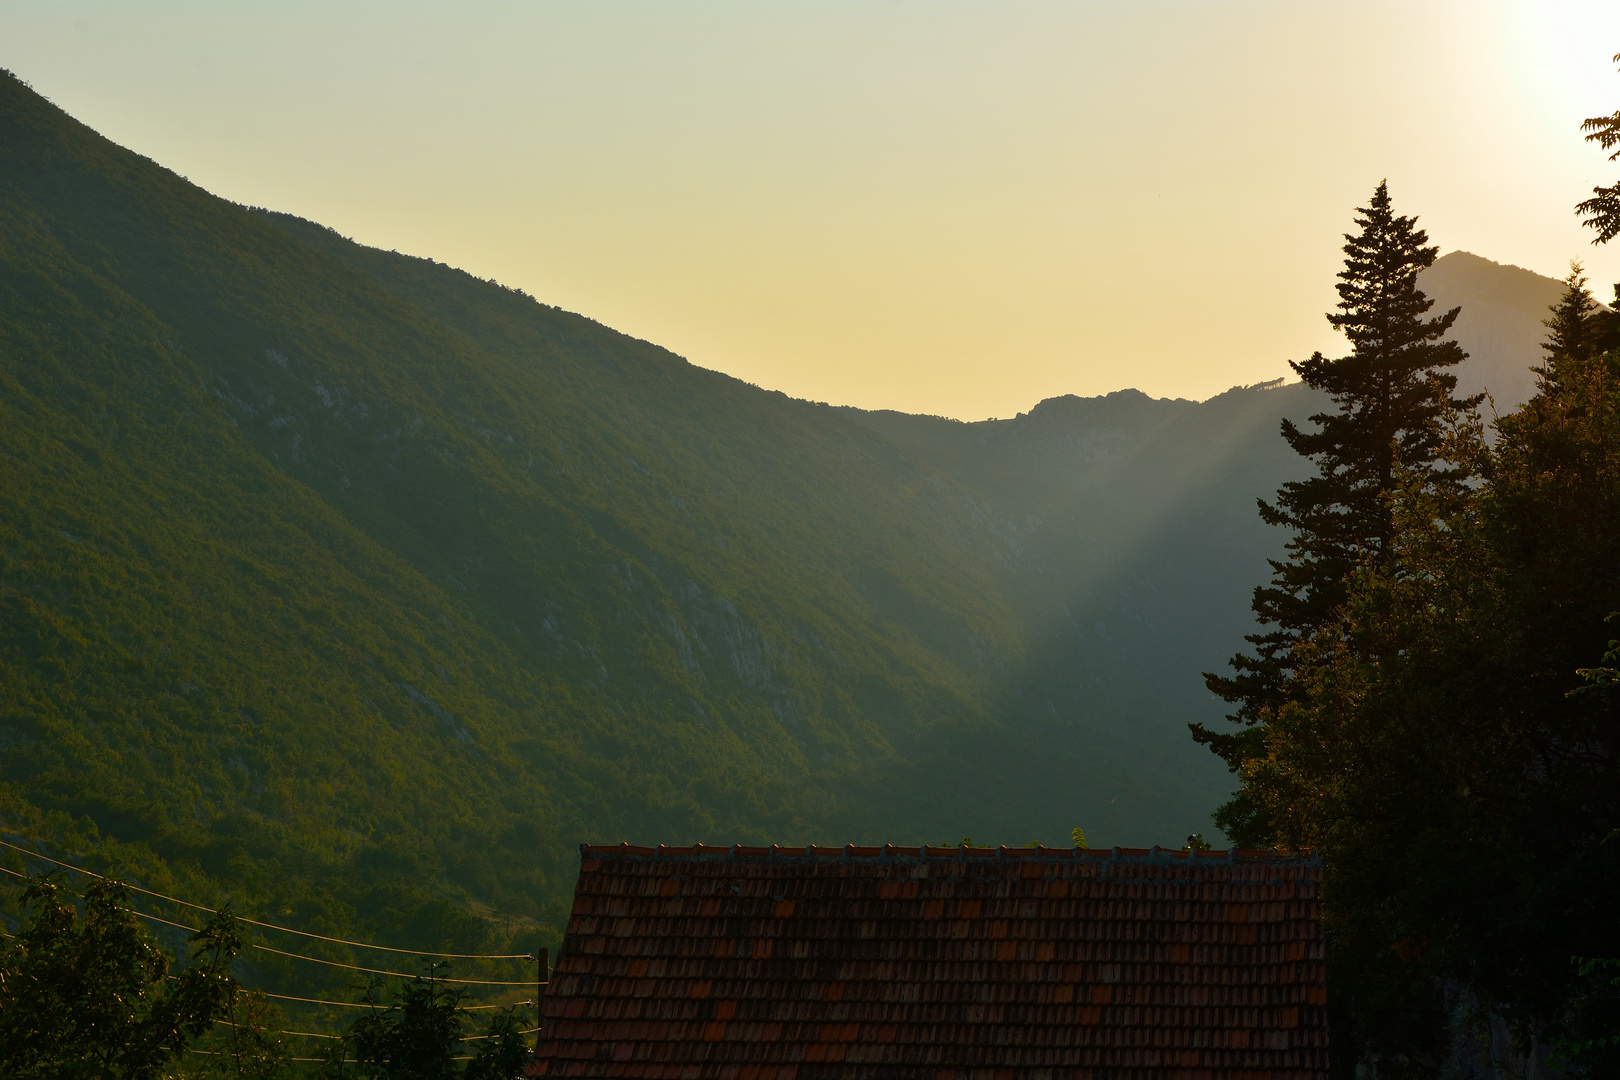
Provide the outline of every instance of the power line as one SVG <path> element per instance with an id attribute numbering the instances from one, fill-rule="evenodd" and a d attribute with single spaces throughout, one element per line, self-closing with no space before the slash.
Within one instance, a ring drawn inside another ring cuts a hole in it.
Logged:
<path id="1" fill-rule="evenodd" d="M 309 1032 L 304 1032 L 276 1029 L 266 1029 L 266 1033 L 327 1039 L 342 1041 L 346 1036 Z M 454 1041 L 462 1042 L 501 1037 L 501 1033 L 462 1037 Z M 242 1025 L 238 1025 L 230 1021 L 222 1019 L 216 1019 L 213 1023 L 237 1030 L 242 1029 Z M 543 1029 L 538 1027 L 513 1032 L 514 1035 L 524 1035 L 537 1033 Z"/>
<path id="2" fill-rule="evenodd" d="M 342 968 L 348 972 L 363 972 L 367 975 L 386 975 L 392 978 L 422 978 L 407 972 L 385 972 L 380 968 L 366 968 L 354 963 L 340 963 L 335 960 L 323 960 L 319 957 L 307 957 L 299 952 L 288 952 L 284 949 L 274 949 L 270 946 L 263 946 L 255 941 L 248 941 L 248 949 L 259 949 L 295 960 L 306 960 L 310 963 L 324 963 L 327 967 Z M 456 983 L 465 986 L 533 986 L 534 980 L 525 980 L 515 983 L 487 978 L 446 978 L 440 976 L 428 975 L 440 983 Z M 125 911 L 177 929 L 189 929 L 194 934 L 204 933 L 194 926 L 187 926 L 183 923 L 174 923 L 158 916 L 136 911 L 132 906 Z"/>
<path id="3" fill-rule="evenodd" d="M 218 1051 L 210 1051 L 191 1048 L 187 1048 L 185 1052 L 202 1056 L 231 1056 L 228 1052 Z M 298 1057 L 291 1057 L 283 1060 L 294 1062 L 323 1063 L 328 1059 L 322 1058 Z"/>
<path id="4" fill-rule="evenodd" d="M 203 1056 L 230 1056 L 227 1052 L 217 1051 L 210 1051 L 188 1048 L 185 1052 Z M 324 1063 L 329 1059 L 323 1058 L 301 1057 L 290 1057 L 283 1059 L 291 1062 L 314 1063 Z M 451 1057 L 449 1061 L 462 1062 L 474 1060 L 473 1056 L 469 1055 Z"/>
<path id="5" fill-rule="evenodd" d="M 342 963 L 285 951 L 254 942 L 245 942 L 249 947 L 287 957 L 344 969 L 405 979 L 415 979 L 421 976 L 411 974 Z M 533 980 L 510 981 L 469 979 L 461 979 L 445 977 L 436 977 L 436 981 L 453 984 L 464 985 L 531 986 L 536 984 Z M 159 923 L 195 934 L 202 933 L 199 929 L 132 908 L 123 908 L 132 914 Z M 17 877 L 27 878 L 27 876 L 0 866 L 4 872 Z M 101 876 L 85 871 L 80 871 L 95 877 L 106 879 Z M 190 904 L 186 906 L 197 907 L 201 910 L 213 910 Z M 138 890 L 144 892 L 150 892 L 146 890 Z M 179 903 L 186 903 L 182 901 L 175 901 Z M 78 869 L 73 867 L 69 869 Z"/>
<path id="6" fill-rule="evenodd" d="M 200 930 L 131 908 L 124 908 L 130 913 L 143 918 L 196 934 L 201 932 Z"/>
<path id="7" fill-rule="evenodd" d="M 291 1031 L 275 1029 L 269 1029 L 266 1033 L 320 1038 L 338 1040 L 344 1039 L 342 1035 L 336 1035 L 320 1033 Z M 225 1026 L 237 1031 L 241 1026 L 223 1019 L 216 1019 L 212 1022 L 218 1025 Z"/>
<path id="8" fill-rule="evenodd" d="M 249 946 L 292 958 L 310 961 L 348 969 L 403 978 L 418 978 L 407 974 L 338 963 L 287 952 L 249 942 Z M 371 1009 L 376 1007 L 365 1003 L 340 1002 L 257 991 L 261 996 L 283 1000 L 330 1006 Z M 200 933 L 198 929 L 131 908 L 123 908 L 133 915 L 193 933 Z M 323 1033 L 294 1031 L 282 1029 L 271 1029 L 274 1034 L 339 1041 L 343 1041 L 346 1036 Z M 528 986 L 533 984 L 527 981 L 514 983 L 483 980 L 471 980 L 440 978 L 436 981 L 451 983 L 483 985 L 515 985 Z M 470 1011 L 518 1007 L 535 1004 L 531 999 L 504 1005 L 487 1005 L 457 1006 L 457 1011 Z M 499 1037 L 499 1033 L 460 1037 L 457 1042 L 476 1041 Z M 43 856 L 38 856 L 48 861 L 105 880 L 104 877 Z M 188 1048 L 188 1052 L 206 1056 L 225 1056 L 223 1052 L 198 1050 Z M 240 1026 L 225 1019 L 216 1019 L 214 1023 L 237 1030 Z M 0 871 L 26 880 L 28 876 L 1 866 Z M 517 1035 L 536 1034 L 543 1029 L 537 1027 L 511 1033 Z M 326 1059 L 293 1057 L 287 1060 L 298 1062 L 319 1062 Z M 214 910 L 182 901 L 173 901 L 199 910 L 210 911 Z M 166 899 L 174 899 L 142 889 L 138 891 Z M 472 1057 L 454 1057 L 455 1061 L 472 1061 Z M 0 935 L 10 939 L 16 936 L 0 930 Z M 16 847 L 1 841 L 7 847 Z M 312 937 L 321 937 L 318 935 L 304 935 Z M 24 854 L 35 854 L 24 850 Z M 270 927 L 274 929 L 285 929 L 277 927 Z M 503 959 L 516 957 L 498 957 Z"/>
<path id="9" fill-rule="evenodd" d="M 335 938 L 280 926 L 233 914 L 237 920 L 251 925 L 332 943 L 404 954 L 452 959 L 534 960 L 532 954 L 457 954 L 404 949 Z M 105 876 L 27 849 L 0 839 L 0 846 L 10 848 L 29 856 L 99 879 L 108 880 Z M 119 882 L 132 890 L 211 914 L 219 914 L 215 909 L 176 898 L 124 882 Z M 26 876 L 7 870 L 15 876 Z"/>
<path id="10" fill-rule="evenodd" d="M 337 1007 L 372 1009 L 376 1006 L 363 1002 L 350 1002 L 325 999 L 312 999 L 305 997 L 281 994 L 244 987 L 239 987 L 242 993 L 281 1000 Z M 508 1009 L 536 1005 L 533 1000 L 526 999 L 502 1004 L 457 1005 L 458 1011 L 478 1011 L 498 1009 Z M 169 975 L 165 977 L 172 981 L 178 981 L 179 976 Z"/>
<path id="11" fill-rule="evenodd" d="M 321 999 L 312 999 L 263 991 L 245 991 L 251 993 L 256 993 L 261 996 L 281 1000 L 339 1007 L 358 1008 L 372 1008 L 373 1006 L 364 1003 L 344 1002 Z M 531 1000 L 524 1000 L 503 1005 L 499 1004 L 490 1004 L 458 1006 L 464 1011 L 499 1009 L 531 1006 L 535 1003 Z"/>
<path id="12" fill-rule="evenodd" d="M 284 956 L 344 969 L 406 979 L 416 979 L 422 976 L 412 974 L 341 963 L 284 951 L 269 946 L 249 943 L 254 948 Z M 535 980 L 511 981 L 464 979 L 430 976 L 439 982 L 464 985 L 529 986 L 535 985 Z"/>

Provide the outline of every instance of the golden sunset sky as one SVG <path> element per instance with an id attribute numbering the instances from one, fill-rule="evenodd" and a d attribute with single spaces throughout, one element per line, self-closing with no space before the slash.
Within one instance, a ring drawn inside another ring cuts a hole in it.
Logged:
<path id="1" fill-rule="evenodd" d="M 1135 387 L 1158 396 L 1199 397 L 1286 374 L 1286 360 L 1343 348 L 1324 321 L 1351 212 L 1387 176 L 1399 211 L 1418 214 L 1435 242 L 1558 277 L 1583 257 L 1604 301 L 1620 277 L 1620 244 L 1594 249 L 1571 209 L 1596 184 L 1620 181 L 1620 165 L 1580 140 L 1579 120 L 1620 108 L 1620 2 L 1440 0 L 1094 0 L 1090 2 L 862 0 L 487 3 L 0 0 L 0 63 L 90 126 L 229 199 L 311 217 L 367 244 L 437 258 L 672 349 L 695 363 L 803 398 L 978 419 L 1015 414 L 1047 396 Z"/>

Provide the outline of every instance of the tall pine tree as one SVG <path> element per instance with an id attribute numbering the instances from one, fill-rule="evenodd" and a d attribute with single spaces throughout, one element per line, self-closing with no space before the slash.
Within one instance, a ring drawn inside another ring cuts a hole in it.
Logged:
<path id="1" fill-rule="evenodd" d="M 1548 355 L 1547 362 L 1532 369 L 1540 376 L 1543 391 L 1556 387 L 1560 377 L 1560 365 L 1568 362 L 1583 363 L 1604 350 L 1599 347 L 1599 325 L 1596 315 L 1601 310 L 1587 287 L 1587 279 L 1579 262 L 1572 260 L 1570 273 L 1564 280 L 1565 290 L 1542 324 L 1550 330 L 1543 349 Z"/>
<path id="2" fill-rule="evenodd" d="M 1383 561 L 1358 568 L 1330 625 L 1292 647 L 1290 701 L 1267 717 L 1263 755 L 1244 764 L 1244 796 L 1262 807 L 1279 843 L 1318 851 L 1329 884 L 1324 912 L 1335 1074 L 1348 1077 L 1361 1062 L 1379 1077 L 1481 1075 L 1456 1057 L 1540 1055 L 1551 1038 L 1586 1042 L 1579 1076 L 1620 1077 L 1620 987 L 1585 979 L 1569 957 L 1620 957 L 1620 923 L 1613 914 L 1620 876 L 1620 739 L 1620 682 L 1615 679 L 1612 612 L 1620 607 L 1620 351 L 1603 354 L 1590 344 L 1598 313 L 1577 269 L 1552 313 L 1536 396 L 1497 421 L 1494 447 L 1479 445 L 1477 422 L 1459 429 L 1453 454 L 1479 461 L 1484 482 L 1464 492 L 1426 490 L 1422 477 L 1396 476 L 1396 531 Z"/>
<path id="3" fill-rule="evenodd" d="M 1193 737 L 1240 772 L 1244 761 L 1262 757 L 1267 720 L 1293 695 L 1291 653 L 1299 643 L 1330 622 L 1346 598 L 1348 578 L 1360 566 L 1382 564 L 1388 556 L 1394 527 L 1389 499 L 1399 469 L 1438 489 L 1458 489 L 1466 480 L 1465 470 L 1442 461 L 1441 448 L 1448 418 L 1476 407 L 1481 397 L 1455 398 L 1456 376 L 1444 371 L 1466 358 L 1457 343 L 1443 340 L 1461 309 L 1426 319 L 1432 303 L 1417 286 L 1417 273 L 1433 264 L 1438 252 L 1412 218 L 1394 214 L 1386 182 L 1379 183 L 1368 206 L 1357 210 L 1358 234 L 1346 234 L 1344 269 L 1339 273 L 1337 310 L 1326 318 L 1350 340 L 1351 354 L 1331 360 L 1318 353 L 1291 368 L 1309 385 L 1327 393 L 1337 409 L 1310 417 L 1311 431 L 1284 420 L 1281 434 L 1293 449 L 1316 464 L 1317 475 L 1282 486 L 1274 503 L 1258 503 L 1263 520 L 1293 530 L 1283 560 L 1272 560 L 1273 580 L 1255 590 L 1252 607 L 1265 631 L 1248 637 L 1255 651 L 1233 657 L 1231 676 L 1205 673 L 1207 687 L 1237 708 L 1227 717 L 1241 728 L 1229 734 L 1192 724 Z M 1273 828 L 1258 804 L 1241 790 L 1216 813 L 1216 822 L 1239 845 L 1264 845 L 1274 840 Z"/>

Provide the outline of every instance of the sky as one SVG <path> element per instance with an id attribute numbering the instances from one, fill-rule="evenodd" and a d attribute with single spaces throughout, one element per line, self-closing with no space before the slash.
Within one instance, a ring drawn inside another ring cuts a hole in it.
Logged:
<path id="1" fill-rule="evenodd" d="M 1287 360 L 1345 350 L 1325 320 L 1353 211 L 1387 177 L 1398 212 L 1417 215 L 1435 243 L 1560 278 L 1581 257 L 1605 302 L 1620 279 L 1620 242 L 1595 249 L 1571 209 L 1594 185 L 1620 182 L 1620 164 L 1580 139 L 1580 120 L 1620 109 L 1620 4 L 1609 0 L 604 0 L 553 2 L 0 0 L 0 63 L 87 125 L 226 198 L 314 219 L 366 244 L 439 259 L 671 349 L 696 364 L 811 400 L 976 419 L 1012 416 L 1047 397 L 1137 388 L 1156 396 L 1197 398 L 1288 374 Z"/>

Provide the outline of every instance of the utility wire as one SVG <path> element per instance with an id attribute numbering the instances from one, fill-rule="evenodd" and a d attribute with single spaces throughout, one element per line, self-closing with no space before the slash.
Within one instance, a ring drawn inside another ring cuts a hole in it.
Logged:
<path id="1" fill-rule="evenodd" d="M 239 921 L 260 927 L 333 943 L 397 953 L 453 959 L 534 960 L 532 954 L 456 954 L 404 949 L 329 937 L 263 922 L 240 915 L 232 915 Z M 106 880 L 105 876 L 27 849 L 0 839 L 0 846 L 11 848 L 24 854 L 89 876 Z M 218 914 L 217 910 L 133 885 L 126 882 L 120 882 L 132 890 L 211 914 Z M 26 876 L 7 870 L 15 876 Z"/>
<path id="2" fill-rule="evenodd" d="M 406 979 L 418 978 L 421 976 L 411 974 L 342 963 L 285 951 L 253 942 L 245 942 L 249 947 L 287 957 L 345 969 Z M 507 981 L 471 979 L 460 979 L 444 977 L 438 977 L 437 981 L 446 983 L 466 985 L 530 986 L 535 984 L 533 980 Z M 202 932 L 199 929 L 131 908 L 124 908 L 129 912 L 137 916 L 175 928 L 187 931 L 194 934 Z M 26 878 L 27 876 L 0 866 L 3 871 L 16 877 Z M 202 908 L 198 905 L 191 905 L 186 906 L 197 907 L 201 910 L 212 911 L 213 909 Z M 102 876 L 85 871 L 80 871 L 97 878 Z M 509 957 L 486 957 L 504 959 Z M 175 901 L 179 903 L 186 903 L 182 901 Z M 443 955 L 441 954 L 426 954 L 430 955 Z M 149 892 L 146 890 L 139 890 L 143 892 Z M 0 844 L 5 844 L 3 840 Z M 73 867 L 69 869 L 78 869 Z"/>
<path id="3" fill-rule="evenodd" d="M 283 1000 L 330 1006 L 371 1009 L 376 1007 L 364 1003 L 342 1002 L 257 991 L 261 996 Z M 380 970 L 341 964 L 312 957 L 305 957 L 298 954 L 288 953 L 252 943 L 247 944 L 286 956 L 370 973 L 389 975 L 404 978 L 413 978 L 417 977 L 403 973 L 380 971 Z M 130 908 L 125 908 L 132 914 L 179 929 L 199 933 L 197 929 Z M 342 1041 L 345 1036 L 311 1032 L 303 1032 L 275 1029 L 274 1033 L 284 1035 Z M 533 1001 L 526 1000 L 504 1005 L 486 1005 L 458 1006 L 458 1011 L 471 1011 L 508 1008 L 533 1005 Z M 499 983 L 477 980 L 460 980 L 441 978 L 436 981 L 466 984 L 493 985 L 532 985 L 526 981 L 518 983 Z M 482 1040 L 499 1036 L 486 1034 L 477 1036 L 469 1036 L 456 1040 L 461 1042 Z M 224 1056 L 223 1052 L 215 1052 L 192 1049 L 188 1049 L 189 1053 L 207 1056 Z M 0 866 L 0 871 L 25 880 L 29 876 Z M 532 1029 L 526 1029 L 513 1033 L 517 1035 L 535 1034 L 543 1030 L 539 1027 Z M 214 1023 L 237 1029 L 238 1025 L 224 1019 L 216 1019 Z M 296 1062 L 320 1062 L 326 1059 L 312 1058 L 294 1058 L 287 1059 Z M 174 902 L 209 912 L 214 910 L 181 901 Z M 0 930 L 0 936 L 12 939 L 16 936 Z M 147 890 L 137 890 L 149 895 L 162 896 Z M 458 1061 L 471 1060 L 470 1056 L 451 1059 Z M 91 872 L 79 871 L 93 877 L 102 877 Z M 70 869 L 80 870 L 67 864 L 57 863 Z M 16 847 L 1 840 L 0 844 L 10 847 Z M 505 959 L 517 957 L 485 957 Z M 52 862 L 57 862 L 42 856 L 38 856 Z M 305 935 L 318 938 L 320 935 Z M 271 927 L 278 930 L 285 928 Z M 24 854 L 34 854 L 29 851 Z M 161 897 L 165 899 L 173 899 L 168 897 Z M 531 958 L 525 955 L 524 959 Z"/>
<path id="4" fill-rule="evenodd" d="M 280 950 L 268 946 L 250 943 L 251 947 L 286 957 L 308 961 L 339 968 L 406 979 L 416 979 L 422 976 L 412 974 L 340 963 Z M 535 985 L 534 980 L 506 981 L 433 977 L 439 982 L 464 985 L 531 986 Z"/>
<path id="5" fill-rule="evenodd" d="M 203 1056 L 230 1056 L 227 1052 L 217 1051 L 209 1051 L 192 1048 L 187 1048 L 186 1053 Z M 296 1057 L 291 1057 L 283 1060 L 294 1062 L 321 1063 L 328 1059 L 323 1058 Z"/>
<path id="6" fill-rule="evenodd" d="M 330 1034 L 273 1029 L 266 1033 L 311 1037 L 327 1039 L 341 1040 L 343 1036 Z M 217 1019 L 212 1022 L 218 1025 L 229 1027 L 235 1030 L 240 1026 L 225 1019 Z"/>
<path id="7" fill-rule="evenodd" d="M 226 1052 L 216 1051 L 208 1051 L 188 1048 L 186 1052 L 203 1056 L 229 1056 Z M 283 1060 L 294 1062 L 313 1063 L 325 1063 L 327 1058 L 291 1057 Z M 474 1060 L 472 1055 L 451 1057 L 450 1061 L 460 1062 Z"/>
<path id="8" fill-rule="evenodd" d="M 349 1008 L 373 1008 L 365 1003 L 344 1002 L 321 999 L 312 999 L 289 995 L 277 994 L 264 991 L 245 991 L 251 993 L 256 993 L 261 996 L 281 1000 Z M 525 1000 L 503 1005 L 499 1004 L 487 1004 L 464 1006 L 459 1006 L 463 1011 L 486 1010 L 530 1006 L 535 1003 L 530 1000 Z"/>
<path id="9" fill-rule="evenodd" d="M 305 1003 L 336 1007 L 371 1009 L 376 1007 L 363 1002 L 351 1002 L 322 999 L 312 999 L 305 997 L 282 994 L 242 987 L 241 991 L 246 994 L 254 994 L 263 997 L 286 1001 Z M 461 1011 L 477 1011 L 532 1006 L 536 1003 L 530 999 L 502 1004 L 461 1005 L 457 1008 Z M 177 976 L 170 975 L 166 978 L 177 980 Z"/>
<path id="10" fill-rule="evenodd" d="M 347 964 L 285 951 L 253 942 L 246 942 L 249 947 L 282 956 L 344 969 L 405 979 L 420 979 L 420 975 Z M 440 982 L 464 985 L 534 986 L 533 980 L 506 981 L 433 977 Z M 132 914 L 179 929 L 197 933 L 201 930 L 130 908 Z"/>
<path id="11" fill-rule="evenodd" d="M 267 1033 L 296 1036 L 311 1037 L 335 1040 L 342 1040 L 346 1036 L 320 1033 L 295 1031 L 276 1029 L 267 1029 Z M 463 1037 L 455 1040 L 459 1042 L 472 1041 L 500 1037 L 499 1033 L 493 1035 L 489 1034 Z M 223 1019 L 216 1019 L 213 1023 L 236 1030 L 242 1026 Z M 538 1027 L 533 1029 L 526 1029 L 511 1033 L 517 1035 L 524 1035 L 537 1033 L 543 1029 Z"/>
<path id="12" fill-rule="evenodd" d="M 202 932 L 200 930 L 131 908 L 126 908 L 131 914 L 179 929 L 188 931 L 194 934 Z M 255 945 L 252 947 L 260 947 Z"/>
<path id="13" fill-rule="evenodd" d="M 405 979 L 415 979 L 421 976 L 412 974 L 341 963 L 281 950 L 265 945 L 247 942 L 250 947 L 282 956 L 344 969 Z M 533 980 L 506 981 L 434 977 L 438 982 L 467 985 L 534 986 Z M 130 913 L 173 927 L 195 933 L 201 933 L 198 929 L 129 908 Z"/>

